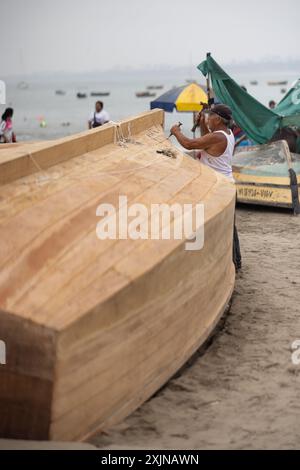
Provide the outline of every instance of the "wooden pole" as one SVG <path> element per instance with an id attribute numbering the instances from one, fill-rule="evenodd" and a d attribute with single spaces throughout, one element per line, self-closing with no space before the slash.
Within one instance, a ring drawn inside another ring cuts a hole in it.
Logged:
<path id="1" fill-rule="evenodd" d="M 210 80 L 210 74 L 208 70 L 208 72 L 206 82 L 207 86 L 207 90 L 208 102 L 210 108 L 211 93 Z M 207 53 L 207 61 L 211 55 L 211 53 Z"/>

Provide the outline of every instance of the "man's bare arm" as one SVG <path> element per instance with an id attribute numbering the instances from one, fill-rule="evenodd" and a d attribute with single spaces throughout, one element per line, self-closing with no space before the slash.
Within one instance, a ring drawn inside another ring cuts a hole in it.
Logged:
<path id="1" fill-rule="evenodd" d="M 171 133 L 176 137 L 178 141 L 185 149 L 190 150 L 208 150 L 211 146 L 216 145 L 222 143 L 223 139 L 221 135 L 210 133 L 199 138 L 191 139 L 183 135 L 180 130 L 178 126 L 172 126 Z"/>

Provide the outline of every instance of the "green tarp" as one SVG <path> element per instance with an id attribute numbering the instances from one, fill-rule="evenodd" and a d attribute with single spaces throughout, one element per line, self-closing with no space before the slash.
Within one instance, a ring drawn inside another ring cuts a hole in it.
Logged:
<path id="1" fill-rule="evenodd" d="M 293 125 L 292 123 L 294 118 L 295 126 L 300 126 L 300 78 L 288 92 L 277 106 L 275 109 L 276 113 L 284 117 L 283 122 L 289 122 L 289 125 Z"/>
<path id="2" fill-rule="evenodd" d="M 300 128 L 300 95 L 300 82 L 298 87 L 294 88 L 287 94 L 279 105 L 272 111 L 263 105 L 240 87 L 217 63 L 209 54 L 206 60 L 197 67 L 205 76 L 210 75 L 214 92 L 220 101 L 228 105 L 232 109 L 233 115 L 235 121 L 255 143 L 260 144 L 267 143 L 274 135 L 277 130 L 286 126 L 295 126 Z M 298 99 L 294 98 L 298 95 Z"/>

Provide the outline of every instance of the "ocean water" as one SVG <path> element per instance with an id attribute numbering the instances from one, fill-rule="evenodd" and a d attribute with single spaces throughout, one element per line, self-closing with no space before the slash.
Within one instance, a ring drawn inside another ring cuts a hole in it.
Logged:
<path id="1" fill-rule="evenodd" d="M 87 121 L 90 114 L 94 109 L 95 102 L 98 98 L 89 96 L 91 91 L 110 91 L 110 96 L 101 98 L 112 120 L 117 121 L 150 110 L 150 101 L 155 98 L 136 98 L 135 93 L 146 89 L 148 85 L 163 85 L 165 89 L 156 91 L 157 96 L 173 87 L 185 84 L 187 76 L 183 74 L 165 73 L 161 74 L 157 72 L 149 77 L 145 74 L 140 75 L 116 73 L 110 77 L 108 74 L 90 77 L 78 76 L 59 78 L 37 78 L 27 79 L 28 89 L 19 89 L 16 79 L 6 80 L 7 94 L 6 106 L 12 106 L 15 110 L 14 121 L 14 127 L 18 141 L 29 140 L 48 140 L 70 135 L 87 129 Z M 245 85 L 250 93 L 266 105 L 272 99 L 278 102 L 283 96 L 281 87 L 267 86 L 267 80 L 289 80 L 287 90 L 298 77 L 295 73 L 283 72 L 273 73 L 266 74 L 232 74 L 233 78 L 240 84 Z M 180 120 L 183 124 L 183 131 L 191 136 L 192 118 L 192 113 L 175 113 L 166 113 L 166 133 L 172 125 Z M 87 93 L 88 97 L 80 100 L 76 96 L 77 92 Z M 201 73 L 193 77 L 205 86 Z M 63 96 L 56 96 L 55 91 L 59 89 L 67 93 Z M 257 86 L 250 85 L 250 81 L 255 79 L 259 82 Z M 47 126 L 41 129 L 40 124 L 43 119 Z M 1 104 L 0 113 L 4 110 L 5 106 Z M 62 125 L 67 122 L 71 124 L 67 127 Z"/>

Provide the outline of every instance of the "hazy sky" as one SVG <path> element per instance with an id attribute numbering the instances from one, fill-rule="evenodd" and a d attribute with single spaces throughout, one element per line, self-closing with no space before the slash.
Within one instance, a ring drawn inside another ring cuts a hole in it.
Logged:
<path id="1" fill-rule="evenodd" d="M 198 64 L 204 57 L 206 51 L 211 51 L 220 62 L 227 63 L 234 61 L 257 60 L 268 58 L 300 58 L 300 30 L 299 26 L 300 10 L 300 0 L 217 0 L 213 1 L 201 0 L 0 0 L 1 50 L 0 75 L 4 76 L 9 74 L 64 71 L 73 72 L 107 69 L 117 66 L 124 67 L 141 67 L 155 65 L 181 65 Z"/>

